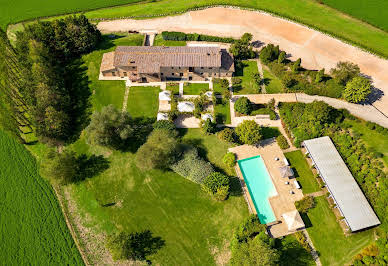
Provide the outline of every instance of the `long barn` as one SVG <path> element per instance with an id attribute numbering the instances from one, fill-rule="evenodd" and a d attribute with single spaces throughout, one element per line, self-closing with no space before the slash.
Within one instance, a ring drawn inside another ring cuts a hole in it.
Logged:
<path id="1" fill-rule="evenodd" d="M 380 222 L 360 188 L 331 140 L 328 136 L 322 137 L 304 141 L 303 144 L 314 164 L 314 165 L 325 184 L 346 223 L 353 232 L 375 226 L 380 224 Z"/>

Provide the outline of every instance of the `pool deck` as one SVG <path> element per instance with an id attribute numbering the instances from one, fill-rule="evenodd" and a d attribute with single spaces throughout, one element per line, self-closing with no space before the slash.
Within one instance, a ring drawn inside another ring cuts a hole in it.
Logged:
<path id="1" fill-rule="evenodd" d="M 303 194 L 301 189 L 296 189 L 293 184 L 293 179 L 289 180 L 286 178 L 282 178 L 280 174 L 279 167 L 284 166 L 283 160 L 285 157 L 282 151 L 274 139 L 269 139 L 261 142 L 259 146 L 243 145 L 231 148 L 228 151 L 235 153 L 238 160 L 244 159 L 255 156 L 260 155 L 262 158 L 270 175 L 277 192 L 277 195 L 270 198 L 269 199 L 270 204 L 277 220 L 277 221 L 268 225 L 269 232 L 275 238 L 287 235 L 293 233 L 288 230 L 287 226 L 282 217 L 282 214 L 295 210 L 296 210 L 294 202 L 303 198 Z M 244 180 L 240 169 L 237 163 L 235 169 L 242 185 L 243 192 L 248 204 L 249 209 L 253 213 L 257 213 Z M 284 181 L 289 181 L 290 184 L 286 185 Z M 290 194 L 291 189 L 295 194 Z M 275 161 L 276 156 L 279 160 Z"/>

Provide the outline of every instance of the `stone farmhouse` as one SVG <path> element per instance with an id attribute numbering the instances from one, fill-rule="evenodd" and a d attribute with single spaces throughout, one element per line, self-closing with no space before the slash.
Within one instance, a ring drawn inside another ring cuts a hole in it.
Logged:
<path id="1" fill-rule="evenodd" d="M 130 80 L 133 82 L 153 82 L 173 80 L 202 81 L 207 80 L 211 77 L 231 77 L 234 71 L 234 61 L 233 57 L 227 50 L 216 47 L 190 47 L 186 46 L 176 47 L 152 46 L 118 46 L 115 51 L 103 54 L 100 70 L 100 75 L 107 78 L 121 78 Z"/>

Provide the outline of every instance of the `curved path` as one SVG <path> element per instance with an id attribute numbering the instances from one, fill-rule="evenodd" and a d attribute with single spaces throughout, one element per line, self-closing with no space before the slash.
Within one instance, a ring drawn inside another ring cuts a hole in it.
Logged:
<path id="1" fill-rule="evenodd" d="M 324 68 L 327 70 L 335 66 L 338 61 L 350 61 L 359 65 L 363 73 L 369 76 L 373 77 L 374 85 L 378 90 L 378 99 L 372 104 L 388 117 L 388 61 L 363 51 L 358 48 L 296 23 L 285 20 L 268 14 L 263 12 L 242 10 L 235 8 L 229 8 L 217 7 L 203 10 L 189 12 L 182 15 L 152 19 L 140 20 L 134 20 L 128 19 L 99 22 L 98 27 L 102 32 L 115 32 L 133 30 L 155 30 L 160 31 L 167 30 L 171 31 L 194 32 L 222 36 L 240 37 L 245 32 L 249 32 L 253 34 L 254 39 L 264 43 L 273 43 L 280 46 L 281 49 L 290 53 L 292 59 L 302 58 L 302 65 L 307 68 L 312 69 L 319 69 Z"/>

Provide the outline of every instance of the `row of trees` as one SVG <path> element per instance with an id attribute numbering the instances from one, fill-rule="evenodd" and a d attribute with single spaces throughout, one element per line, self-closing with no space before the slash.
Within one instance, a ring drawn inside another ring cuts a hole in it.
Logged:
<path id="1" fill-rule="evenodd" d="M 28 26 L 22 31 L 17 32 L 16 37 L 15 48 L 11 45 L 4 32 L 0 32 L 0 55 L 1 113 L 2 127 L 23 142 L 23 134 L 35 130 L 35 135 L 43 142 L 55 145 L 75 140 L 82 129 L 88 122 L 88 98 L 90 94 L 86 75 L 84 76 L 79 57 L 95 48 L 101 38 L 101 34 L 93 24 L 89 23 L 85 16 L 71 16 L 64 19 L 47 22 L 39 22 Z"/>

